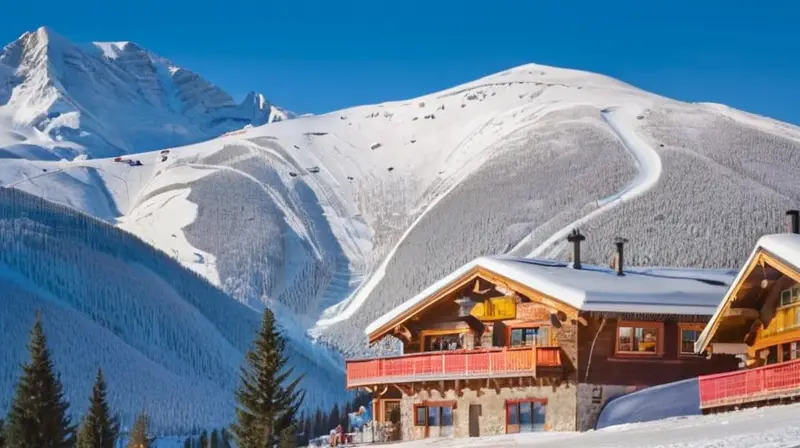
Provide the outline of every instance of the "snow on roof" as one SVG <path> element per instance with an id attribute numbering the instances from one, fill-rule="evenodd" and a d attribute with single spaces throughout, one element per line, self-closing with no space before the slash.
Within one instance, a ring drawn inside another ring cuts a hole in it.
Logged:
<path id="1" fill-rule="evenodd" d="M 365 333 L 370 334 L 391 322 L 474 268 L 480 267 L 522 284 L 561 301 L 573 307 L 585 311 L 712 315 L 724 294 L 726 287 L 731 284 L 736 271 L 666 268 L 627 268 L 624 276 L 618 276 L 613 269 L 583 264 L 581 269 L 573 269 L 569 264 L 561 262 L 499 256 L 477 258 L 430 286 L 420 293 L 382 316 L 367 327 Z"/>
<path id="2" fill-rule="evenodd" d="M 711 335 L 710 333 L 714 323 L 719 319 L 731 295 L 735 293 L 735 285 L 739 284 L 747 269 L 754 262 L 760 251 L 764 250 L 786 262 L 796 269 L 800 270 L 800 235 L 791 233 L 784 233 L 782 234 L 775 234 L 765 235 L 760 238 L 744 265 L 730 284 L 731 285 L 722 300 L 718 305 L 711 319 L 702 332 L 695 344 L 695 351 L 698 352 L 704 351 L 710 341 Z"/>
<path id="3" fill-rule="evenodd" d="M 761 248 L 780 258 L 785 262 L 790 264 L 796 268 L 800 268 L 800 235 L 791 233 L 778 234 L 766 235 L 760 238 L 755 249 Z"/>

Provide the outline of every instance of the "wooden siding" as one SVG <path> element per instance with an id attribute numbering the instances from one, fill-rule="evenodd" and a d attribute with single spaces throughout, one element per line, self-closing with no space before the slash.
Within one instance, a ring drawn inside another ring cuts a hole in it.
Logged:
<path id="1" fill-rule="evenodd" d="M 585 315 L 588 325 L 578 327 L 578 357 L 580 361 L 578 371 L 578 381 L 582 383 L 633 386 L 650 386 L 672 382 L 702 375 L 731 371 L 737 369 L 738 361 L 734 356 L 714 356 L 710 360 L 698 355 L 680 355 L 679 324 L 678 319 L 666 319 L 653 322 L 663 323 L 662 344 L 663 353 L 659 355 L 635 355 L 615 354 L 619 318 L 609 316 L 598 335 L 603 318 L 591 315 Z M 596 341 L 592 351 L 592 343 L 596 336 Z"/>

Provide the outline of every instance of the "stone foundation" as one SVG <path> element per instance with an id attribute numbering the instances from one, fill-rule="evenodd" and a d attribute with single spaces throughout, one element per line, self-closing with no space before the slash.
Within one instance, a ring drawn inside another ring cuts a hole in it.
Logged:
<path id="1" fill-rule="evenodd" d="M 454 401 L 452 437 L 469 437 L 469 415 L 470 405 L 476 404 L 481 405 L 481 414 L 479 418 L 480 435 L 497 435 L 506 433 L 506 415 L 505 400 L 530 398 L 547 399 L 545 419 L 546 431 L 575 431 L 577 418 L 576 413 L 577 387 L 573 384 L 563 384 L 559 386 L 509 387 L 501 388 L 499 394 L 495 388 L 487 388 L 479 390 L 463 389 L 460 398 L 453 389 L 442 393 L 436 390 L 422 390 L 410 396 L 404 394 L 401 401 L 401 423 L 403 440 L 415 440 L 425 438 L 425 426 L 414 426 L 414 405 L 419 405 L 426 401 Z M 431 428 L 429 437 L 439 437 L 438 429 Z"/>
<path id="2" fill-rule="evenodd" d="M 578 414 L 577 429 L 580 431 L 586 431 L 594 429 L 598 418 L 603 407 L 609 400 L 635 391 L 641 388 L 634 386 L 606 385 L 579 384 L 577 388 L 577 404 Z"/>

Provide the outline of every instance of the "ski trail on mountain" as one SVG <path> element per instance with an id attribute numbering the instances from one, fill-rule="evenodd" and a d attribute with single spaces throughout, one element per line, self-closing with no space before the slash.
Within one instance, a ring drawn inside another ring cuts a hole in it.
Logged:
<path id="1" fill-rule="evenodd" d="M 591 220 L 614 208 L 627 200 L 633 199 L 647 192 L 657 184 L 662 172 L 662 162 L 657 152 L 637 134 L 631 123 L 634 115 L 627 111 L 614 108 L 602 110 L 601 116 L 634 159 L 638 174 L 622 191 L 598 201 L 598 208 L 560 229 L 529 253 L 526 257 L 533 258 L 551 258 L 557 255 L 569 232 Z M 521 243 L 516 246 L 520 247 Z"/>
<path id="2" fill-rule="evenodd" d="M 531 121 L 525 121 L 502 133 L 501 137 L 484 146 L 485 150 L 475 155 L 457 169 L 452 170 L 454 174 L 432 186 L 433 199 L 427 204 L 423 210 L 406 229 L 392 248 L 383 258 L 379 266 L 369 274 L 368 280 L 360 285 L 358 289 L 349 297 L 340 303 L 327 309 L 322 316 L 332 316 L 319 319 L 314 327 L 309 331 L 313 334 L 323 328 L 348 319 L 360 308 L 385 276 L 387 267 L 396 252 L 413 230 L 432 209 L 462 183 L 462 181 L 472 174 L 496 152 L 491 149 L 501 141 L 520 129 L 531 124 Z M 481 134 L 500 116 L 508 116 L 526 106 L 521 106 L 491 117 L 483 124 L 470 133 L 457 144 L 455 148 L 447 157 L 448 161 Z"/>

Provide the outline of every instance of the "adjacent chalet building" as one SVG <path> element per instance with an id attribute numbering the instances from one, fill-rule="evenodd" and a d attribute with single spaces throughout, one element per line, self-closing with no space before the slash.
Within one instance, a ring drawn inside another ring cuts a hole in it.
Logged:
<path id="1" fill-rule="evenodd" d="M 774 401 L 795 400 L 800 394 L 800 233 L 797 211 L 790 211 L 792 233 L 768 235 L 761 238 L 696 343 L 696 352 L 711 355 L 712 359 L 721 354 L 735 354 L 742 360 L 739 371 L 699 378 L 701 408 L 707 411 L 723 410 L 735 406 L 762 404 Z"/>
<path id="2" fill-rule="evenodd" d="M 402 341 L 403 355 L 346 361 L 348 389 L 361 388 L 373 393 L 373 414 L 379 428 L 393 428 L 392 438 L 405 440 L 441 436 L 458 437 L 536 431 L 570 431 L 591 429 L 605 401 L 643 387 L 735 369 L 738 361 L 734 356 L 698 357 L 694 349 L 698 337 L 719 303 L 736 272 L 665 269 L 622 269 L 622 241 L 617 242 L 617 269 L 580 264 L 580 242 L 585 238 L 576 231 L 568 238 L 574 245 L 573 264 L 508 257 L 482 257 L 465 265 L 372 323 L 366 330 L 370 343 L 391 336 Z"/>

